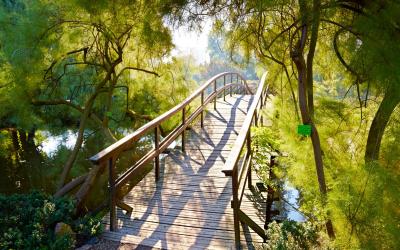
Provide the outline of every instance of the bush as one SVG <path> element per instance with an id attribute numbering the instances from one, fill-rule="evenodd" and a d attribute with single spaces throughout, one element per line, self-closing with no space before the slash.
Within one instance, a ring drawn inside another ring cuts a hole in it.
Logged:
<path id="1" fill-rule="evenodd" d="M 99 232 L 100 223 L 98 219 L 87 217 L 87 216 L 74 222 L 73 217 L 75 205 L 71 199 L 65 198 L 55 198 L 40 192 L 34 192 L 27 194 L 17 194 L 9 196 L 0 195 L 0 249 L 71 249 L 75 246 L 74 235 L 70 234 L 66 234 L 56 235 L 54 231 L 56 224 L 60 222 L 70 225 L 75 232 L 79 234 L 86 235 L 87 237 L 92 236 Z M 77 230 L 78 225 L 82 225 L 83 230 Z"/>
<path id="2" fill-rule="evenodd" d="M 102 231 L 101 222 L 101 218 L 89 216 L 90 215 L 85 215 L 84 217 L 80 218 L 73 223 L 72 226 L 73 230 L 77 233 L 77 240 L 80 242 L 84 242 L 91 238 L 91 237 L 99 235 Z"/>
<path id="3" fill-rule="evenodd" d="M 328 248 L 328 242 L 324 238 L 319 232 L 316 227 L 309 222 L 302 223 L 291 221 L 284 221 L 279 224 L 275 222 L 270 223 L 267 230 L 268 240 L 266 245 L 266 249 L 292 250 L 297 249 L 324 249 Z"/>

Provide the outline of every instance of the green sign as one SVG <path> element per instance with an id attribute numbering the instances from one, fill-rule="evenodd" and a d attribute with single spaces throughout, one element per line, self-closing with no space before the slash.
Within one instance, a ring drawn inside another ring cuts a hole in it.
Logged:
<path id="1" fill-rule="evenodd" d="M 310 136 L 311 134 L 311 125 L 303 124 L 302 125 L 298 125 L 297 132 L 299 135 L 306 136 Z"/>

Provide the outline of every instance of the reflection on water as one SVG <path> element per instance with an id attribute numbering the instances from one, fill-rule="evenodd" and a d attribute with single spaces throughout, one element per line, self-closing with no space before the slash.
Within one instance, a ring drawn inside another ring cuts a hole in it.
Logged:
<path id="1" fill-rule="evenodd" d="M 35 144 L 38 145 L 39 150 L 43 152 L 48 156 L 53 156 L 56 152 L 59 147 L 62 146 L 66 147 L 68 149 L 72 149 L 77 139 L 77 133 L 72 131 L 73 130 L 67 130 L 66 132 L 60 135 L 52 135 L 50 132 L 46 131 L 38 131 L 38 132 L 41 136 L 45 138 L 42 142 L 38 142 L 38 140 L 35 140 Z M 84 147 L 84 142 L 83 145 Z"/>
<path id="2" fill-rule="evenodd" d="M 21 193 L 25 193 L 35 189 L 43 191 L 51 194 L 55 192 L 57 182 L 60 176 L 64 165 L 77 139 L 77 130 L 67 130 L 60 134 L 53 134 L 48 131 L 38 131 L 30 133 L 16 130 L 9 131 L 0 131 L 0 193 L 6 194 Z M 110 144 L 103 136 L 96 134 L 88 130 L 85 134 L 85 142 L 71 171 L 70 177 L 77 177 L 87 173 L 93 167 L 88 159 Z M 133 144 L 131 149 L 121 154 L 116 166 L 117 173 L 121 173 L 130 167 L 148 152 L 153 146 L 153 136 L 149 135 L 144 137 L 139 141 Z M 86 205 L 89 210 L 98 207 L 100 203 L 104 201 L 108 195 L 108 188 L 107 188 L 108 176 L 106 168 L 99 177 L 93 189 L 95 194 L 90 195 L 88 202 Z M 132 133 L 132 130 L 124 130 L 121 136 Z M 147 171 L 151 170 L 152 163 L 150 164 Z"/>
<path id="3" fill-rule="evenodd" d="M 283 185 L 284 192 L 283 193 L 282 198 L 283 204 L 283 208 L 285 211 L 285 215 L 288 220 L 296 221 L 298 222 L 302 222 L 306 221 L 306 219 L 303 214 L 302 214 L 298 211 L 299 207 L 299 203 L 300 195 L 299 191 L 293 187 L 286 181 L 285 181 Z"/>
<path id="4" fill-rule="evenodd" d="M 278 187 L 277 192 L 279 199 L 273 201 L 271 211 L 278 210 L 279 214 L 272 216 L 272 220 L 281 221 L 285 220 L 289 220 L 299 222 L 305 222 L 306 220 L 305 216 L 299 211 L 300 203 L 300 192 L 296 188 L 292 187 L 287 179 L 278 181 Z"/>

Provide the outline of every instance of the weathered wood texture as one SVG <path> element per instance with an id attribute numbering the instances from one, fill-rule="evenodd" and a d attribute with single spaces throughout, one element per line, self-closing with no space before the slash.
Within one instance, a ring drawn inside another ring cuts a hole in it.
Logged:
<path id="1" fill-rule="evenodd" d="M 118 225 L 118 230 L 114 232 L 109 231 L 109 215 L 104 218 L 106 230 L 102 237 L 111 240 L 164 249 L 235 249 L 233 218 L 233 211 L 231 207 L 232 191 L 232 178 L 227 177 L 221 172 L 249 108 L 253 98 L 251 95 L 235 95 L 232 97 L 226 96 L 226 102 L 221 98 L 216 101 L 217 109 L 213 109 L 212 103 L 205 117 L 203 129 L 199 124 L 193 124 L 192 128 L 186 132 L 185 153 L 178 149 L 173 149 L 170 153 L 160 160 L 160 180 L 155 184 L 154 170 L 148 175 L 126 195 L 123 201 L 133 208 L 132 214 L 126 214 L 121 209 L 117 209 Z M 260 226 L 264 226 L 265 216 L 265 199 L 259 194 L 246 190 L 242 203 L 241 208 L 254 221 Z M 242 225 L 241 232 L 242 247 L 253 249 L 261 245 L 263 239 L 246 226 Z M 253 172 L 253 183 L 258 182 L 258 176 Z"/>

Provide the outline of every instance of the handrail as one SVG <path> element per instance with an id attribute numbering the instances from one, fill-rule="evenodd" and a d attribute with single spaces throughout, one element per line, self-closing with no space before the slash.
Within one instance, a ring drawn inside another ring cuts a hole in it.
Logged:
<path id="1" fill-rule="evenodd" d="M 251 106 L 247 113 L 246 117 L 236 140 L 229 155 L 222 171 L 226 176 L 232 176 L 233 171 L 237 170 L 238 167 L 237 164 L 240 158 L 240 155 L 248 137 L 248 134 L 255 115 L 257 115 L 256 111 L 259 105 L 260 101 L 263 101 L 261 96 L 265 96 L 269 86 L 266 88 L 264 88 L 265 82 L 267 75 L 266 71 L 261 78 L 260 83 L 258 87 Z"/>
<path id="2" fill-rule="evenodd" d="M 267 72 L 265 72 L 262 77 L 252 102 L 238 136 L 229 155 L 222 171 L 226 176 L 230 176 L 232 179 L 232 194 L 233 198 L 232 203 L 234 218 L 235 244 L 238 249 L 240 248 L 240 222 L 244 223 L 251 227 L 254 231 L 266 240 L 265 231 L 241 210 L 240 207 L 245 188 L 247 183 L 249 188 L 252 189 L 251 168 L 252 155 L 251 144 L 251 138 L 250 129 L 252 124 L 257 126 L 259 121 L 263 122 L 260 112 L 265 104 L 268 92 L 269 85 L 265 86 L 266 76 L 267 78 Z M 242 157 L 242 152 L 245 147 L 245 144 L 247 149 L 246 154 Z"/>
<path id="3" fill-rule="evenodd" d="M 247 91 L 252 94 L 250 89 L 244 77 L 237 73 L 224 72 L 215 76 L 210 79 L 192 94 L 179 104 L 172 108 L 168 111 L 149 122 L 131 134 L 126 136 L 90 158 L 90 161 L 94 164 L 98 164 L 104 159 L 109 157 L 114 151 L 119 150 L 128 144 L 130 144 L 139 139 L 142 135 L 146 134 L 149 130 L 153 129 L 172 116 L 176 114 L 189 104 L 209 87 L 217 80 L 223 76 L 231 75 L 233 79 L 233 75 L 237 75 L 237 79 L 240 77 L 242 81 L 243 81 Z"/>
<path id="4" fill-rule="evenodd" d="M 116 205 L 128 211 L 133 210 L 129 206 L 116 199 L 117 191 L 135 175 L 142 170 L 149 163 L 154 160 L 156 182 L 159 178 L 159 155 L 175 140 L 181 135 L 182 137 L 182 151 L 186 150 L 184 137 L 186 128 L 201 114 L 201 127 L 203 127 L 203 113 L 207 104 L 214 100 L 214 109 L 216 109 L 216 100 L 223 92 L 224 100 L 227 88 L 232 96 L 232 87 L 238 87 L 237 92 L 241 87 L 245 92 L 252 93 L 246 81 L 240 74 L 231 72 L 225 72 L 214 76 L 183 101 L 168 111 L 144 125 L 131 134 L 126 136 L 90 158 L 91 162 L 96 165 L 108 165 L 109 179 L 109 190 L 110 194 L 109 198 L 110 214 L 110 230 L 115 231 L 117 226 L 116 215 Z M 133 143 L 154 129 L 154 148 L 151 150 L 117 178 L 115 171 L 115 165 L 120 153 L 132 147 Z M 176 127 L 161 141 L 159 141 L 159 128 L 162 122 L 177 114 L 182 111 L 182 123 Z M 188 117 L 186 117 L 186 108 L 196 97 L 201 97 L 201 105 Z M 212 85 L 214 90 L 204 99 L 204 92 Z M 223 87 L 217 88 L 217 80 L 224 78 Z M 231 82 L 227 84 L 226 76 L 231 75 Z M 236 75 L 236 83 L 233 83 L 234 77 Z"/>
<path id="5" fill-rule="evenodd" d="M 139 167 L 143 165 L 148 163 L 164 151 L 179 135 L 183 135 L 183 133 L 190 123 L 199 115 L 204 111 L 205 105 L 209 104 L 213 100 L 226 89 L 234 86 L 241 87 L 241 84 L 233 83 L 226 85 L 214 93 L 210 95 L 204 100 L 203 105 L 197 108 L 187 119 L 183 118 L 183 123 L 170 132 L 164 139 L 164 140 L 158 143 L 158 140 L 155 141 L 159 144 L 154 149 L 150 151 L 143 157 L 134 165 L 127 170 L 120 176 L 116 179 L 115 184 L 116 188 L 120 188 L 123 185 L 128 182 L 131 176 L 134 175 L 134 171 Z M 182 139 L 182 149 L 184 152 L 184 139 Z M 156 174 L 158 174 L 158 170 L 156 170 Z"/>

